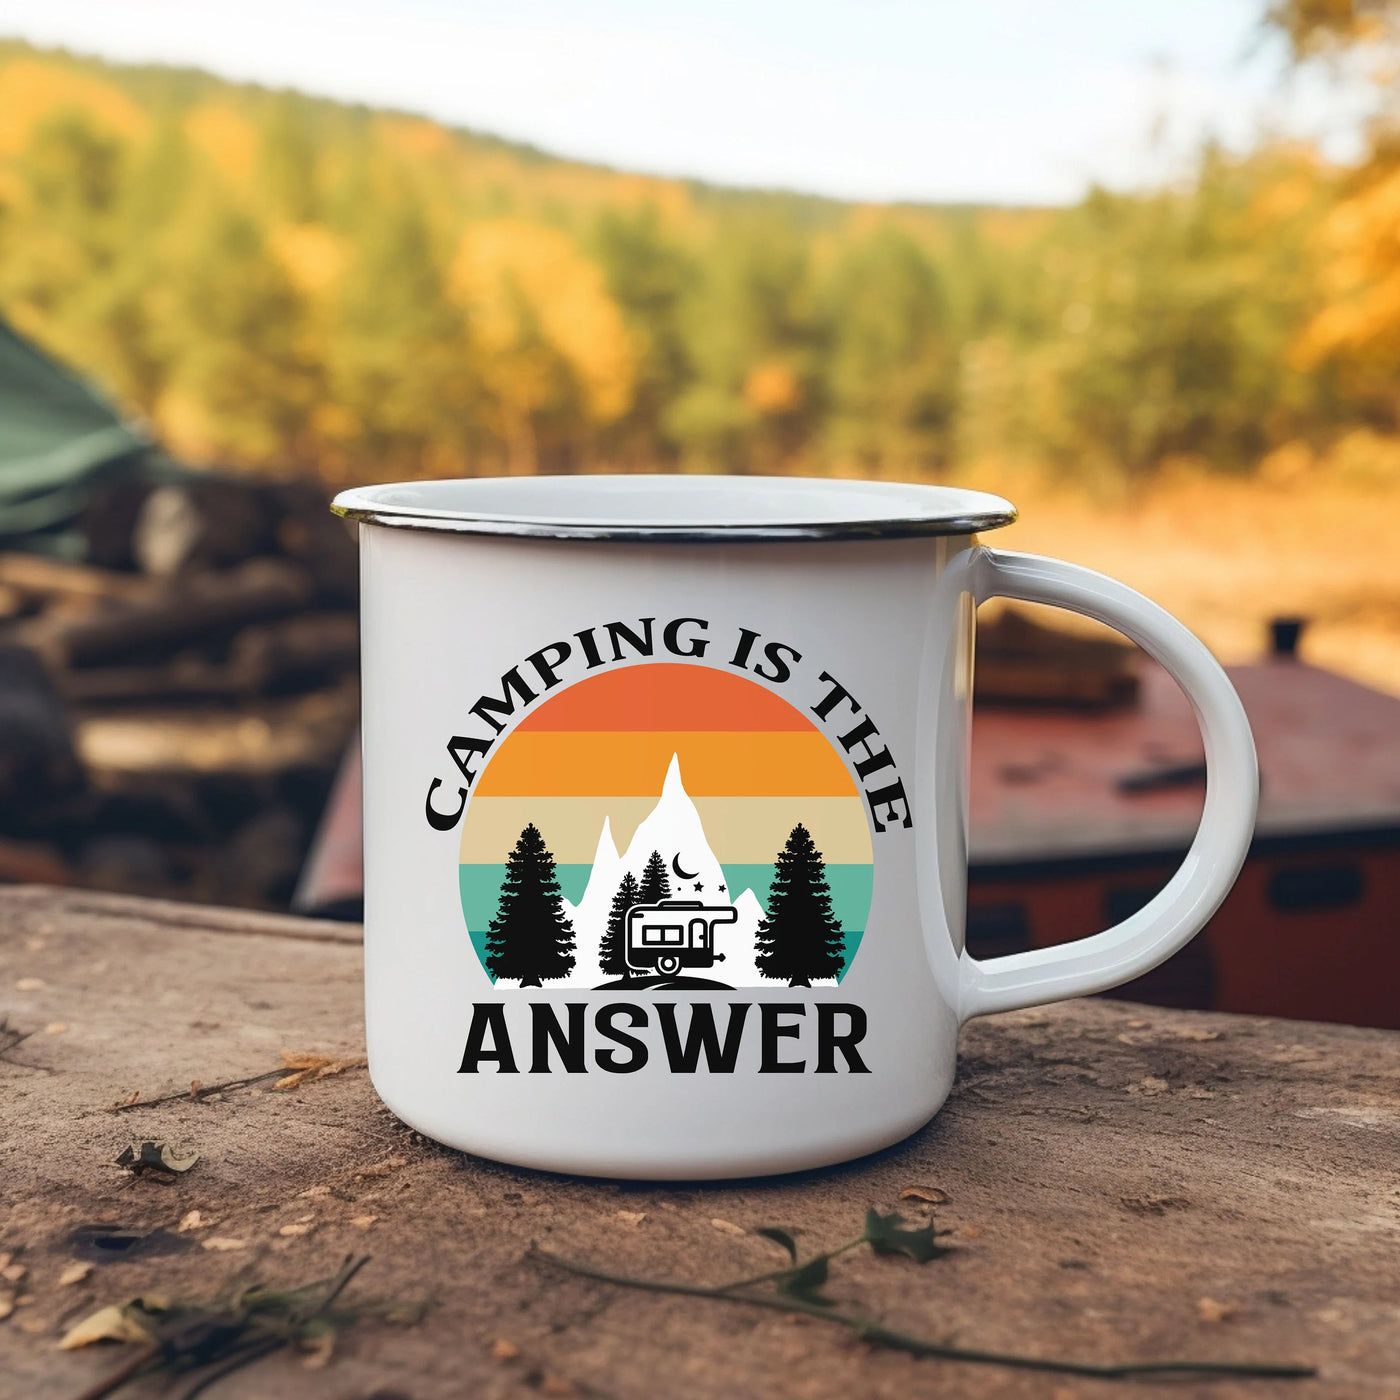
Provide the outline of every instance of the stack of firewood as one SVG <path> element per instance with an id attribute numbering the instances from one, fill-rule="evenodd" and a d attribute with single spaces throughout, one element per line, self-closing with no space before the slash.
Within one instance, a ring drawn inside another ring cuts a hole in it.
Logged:
<path id="1" fill-rule="evenodd" d="M 163 485 L 124 483 L 96 493 L 86 512 L 87 558 L 75 563 L 31 553 L 0 553 L 0 879 L 44 879 L 251 905 L 285 904 L 339 756 L 354 726 L 357 700 L 357 560 L 353 537 L 327 510 L 327 494 L 317 486 L 209 476 Z"/>

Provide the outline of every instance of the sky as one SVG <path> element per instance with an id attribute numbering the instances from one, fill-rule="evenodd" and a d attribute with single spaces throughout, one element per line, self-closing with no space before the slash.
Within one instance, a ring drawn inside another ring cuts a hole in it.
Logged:
<path id="1" fill-rule="evenodd" d="M 117 59 L 195 65 L 229 77 L 402 109 L 621 168 L 751 186 L 792 188 L 852 199 L 1032 203 L 1072 203 L 1093 181 L 1124 189 L 1155 184 L 1182 173 L 1207 137 L 1241 150 L 1265 133 L 1317 138 L 1329 154 L 1345 159 L 1358 148 L 1359 107 L 1320 74 L 1290 75 L 1281 42 L 1261 31 L 1262 0 L 683 0 L 154 0 L 0 0 L 0 34 Z"/>

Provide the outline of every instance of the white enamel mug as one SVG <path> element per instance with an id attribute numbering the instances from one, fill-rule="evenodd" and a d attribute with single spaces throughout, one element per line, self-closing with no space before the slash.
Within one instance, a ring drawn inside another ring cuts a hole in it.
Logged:
<path id="1" fill-rule="evenodd" d="M 976 533 L 1011 522 L 1015 510 L 996 496 L 942 487 L 796 479 L 631 476 L 440 480 L 345 491 L 334 509 L 360 523 L 362 559 L 366 1009 L 370 1075 L 384 1102 L 408 1124 L 447 1145 L 522 1166 L 610 1177 L 692 1179 L 785 1172 L 847 1160 L 900 1141 L 936 1113 L 953 1083 L 959 1026 L 970 1017 L 1103 991 L 1156 967 L 1202 928 L 1233 884 L 1250 842 L 1259 787 L 1252 737 L 1237 695 L 1207 649 L 1170 615 L 1124 585 L 1069 563 L 982 547 Z M 976 604 L 998 596 L 1058 605 L 1110 624 L 1157 658 L 1190 696 L 1204 736 L 1207 776 L 1203 821 L 1183 864 L 1157 898 L 1114 928 L 1070 944 L 979 961 L 964 950 L 969 722 Z"/>

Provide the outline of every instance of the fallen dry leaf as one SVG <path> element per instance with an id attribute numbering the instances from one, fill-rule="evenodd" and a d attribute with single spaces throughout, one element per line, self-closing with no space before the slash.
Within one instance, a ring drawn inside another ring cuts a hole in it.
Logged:
<path id="1" fill-rule="evenodd" d="M 199 1209 L 191 1209 L 180 1220 L 177 1227 L 177 1233 L 184 1233 L 207 1227 L 211 1223 L 204 1219 Z"/>
<path id="2" fill-rule="evenodd" d="M 490 1353 L 493 1358 L 500 1361 L 506 1361 L 518 1358 L 520 1354 L 519 1348 L 512 1342 L 505 1338 L 498 1338 L 492 1345 Z"/>
<path id="3" fill-rule="evenodd" d="M 1177 1039 L 1202 1042 L 1218 1040 L 1221 1036 L 1220 1032 L 1197 1027 L 1186 1026 L 1175 1028 L 1173 1034 Z"/>
<path id="4" fill-rule="evenodd" d="M 406 1159 L 399 1156 L 392 1156 L 382 1161 L 362 1168 L 355 1174 L 357 1178 L 374 1177 L 385 1177 L 406 1164 Z"/>
<path id="5" fill-rule="evenodd" d="M 948 1202 L 949 1198 L 945 1192 L 935 1187 L 914 1186 L 906 1188 L 899 1193 L 899 1200 L 913 1200 L 933 1204 L 943 1204 Z"/>
<path id="6" fill-rule="evenodd" d="M 0 1269 L 0 1277 L 11 1284 L 17 1284 L 24 1278 L 27 1272 L 27 1267 L 19 1263 L 10 1263 Z"/>
<path id="7" fill-rule="evenodd" d="M 62 1022 L 52 1022 L 45 1025 L 43 1029 L 45 1034 L 50 1035 L 56 1035 L 65 1033 L 69 1028 L 67 1024 Z"/>
<path id="8" fill-rule="evenodd" d="M 35 992 L 45 989 L 47 984 L 44 980 L 36 977 L 24 977 L 17 980 L 15 984 L 15 990 L 22 992 Z"/>
<path id="9" fill-rule="evenodd" d="M 1238 1313 L 1238 1305 L 1232 1302 L 1223 1302 L 1207 1297 L 1203 1297 L 1197 1301 L 1197 1310 L 1200 1321 L 1207 1324 L 1218 1324 L 1232 1319 Z"/>
<path id="10" fill-rule="evenodd" d="M 80 1348 L 102 1341 L 149 1343 L 153 1341 L 152 1333 L 143 1326 L 124 1307 L 109 1305 L 94 1312 L 71 1328 L 58 1343 L 58 1348 L 68 1350 Z"/>
<path id="11" fill-rule="evenodd" d="M 710 1220 L 712 1227 L 724 1233 L 742 1237 L 748 1233 L 745 1229 L 729 1221 L 717 1217 Z"/>
<path id="12" fill-rule="evenodd" d="M 364 1068 L 368 1061 L 363 1057 L 340 1060 L 313 1052 L 282 1050 L 283 1064 L 293 1072 L 277 1080 L 273 1086 L 274 1090 L 285 1091 L 297 1087 L 307 1079 L 319 1079 L 339 1074 L 352 1069 Z"/>
<path id="13" fill-rule="evenodd" d="M 14 1310 L 14 1300 L 11 1295 L 5 1294 L 0 1296 L 0 1320 L 4 1320 L 10 1316 Z"/>
<path id="14" fill-rule="evenodd" d="M 1148 1096 L 1155 1096 L 1169 1092 L 1170 1086 L 1167 1080 L 1154 1076 L 1147 1076 L 1128 1085 L 1127 1093 Z"/>
<path id="15" fill-rule="evenodd" d="M 350 1224 L 356 1228 L 362 1230 L 368 1230 L 378 1221 L 379 1217 L 371 1214 L 358 1216 L 350 1218 Z"/>
<path id="16" fill-rule="evenodd" d="M 278 1231 L 279 1235 L 285 1237 L 300 1237 L 310 1234 L 315 1228 L 314 1222 L 299 1221 L 281 1226 Z"/>
<path id="17" fill-rule="evenodd" d="M 222 1252 L 240 1250 L 246 1247 L 246 1241 L 237 1238 L 223 1237 L 212 1237 L 202 1241 L 202 1247 L 207 1250 Z"/>
<path id="18" fill-rule="evenodd" d="M 1120 1198 L 1120 1204 L 1125 1208 L 1136 1213 L 1143 1214 L 1162 1215 L 1169 1209 L 1186 1208 L 1190 1203 L 1185 1197 L 1166 1195 L 1148 1196 Z"/>
<path id="19" fill-rule="evenodd" d="M 969 1225 L 960 1228 L 958 1232 L 959 1237 L 967 1239 L 975 1239 L 981 1237 L 983 1231 L 981 1227 L 974 1225 Z"/>
<path id="20" fill-rule="evenodd" d="M 58 1280 L 59 1286 L 71 1286 L 82 1282 L 93 1272 L 93 1265 L 89 1262 L 79 1262 L 71 1263 L 63 1269 Z"/>
<path id="21" fill-rule="evenodd" d="M 148 1171 L 158 1176 L 163 1173 L 182 1174 L 189 1171 L 199 1160 L 199 1152 L 183 1152 L 170 1143 L 159 1140 L 145 1140 L 138 1143 L 133 1141 L 124 1148 L 116 1160 L 116 1165 L 126 1167 L 138 1176 Z"/>
<path id="22" fill-rule="evenodd" d="M 300 1345 L 304 1354 L 302 1364 L 306 1369 L 317 1370 L 324 1368 L 331 1359 L 335 1343 L 335 1332 L 329 1328 L 301 1341 Z"/>
<path id="23" fill-rule="evenodd" d="M 645 1220 L 646 1216 L 645 1212 L 632 1211 L 628 1210 L 617 1210 L 616 1217 L 628 1224 L 637 1225 L 641 1223 Z"/>

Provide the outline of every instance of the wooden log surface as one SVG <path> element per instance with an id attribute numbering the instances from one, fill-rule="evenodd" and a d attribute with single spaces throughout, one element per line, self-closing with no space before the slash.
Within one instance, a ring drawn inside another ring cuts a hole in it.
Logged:
<path id="1" fill-rule="evenodd" d="M 847 1167 L 776 1180 L 627 1186 L 514 1170 L 440 1148 L 409 1131 L 381 1106 L 361 1069 L 277 1091 L 265 1082 L 203 1103 L 185 1099 L 115 1114 L 109 1104 L 275 1070 L 285 1049 L 349 1058 L 361 1054 L 359 931 L 350 926 L 32 887 L 0 890 L 0 1017 L 28 1037 L 1 1055 L 0 1249 L 25 1271 L 6 1286 L 22 1300 L 0 1324 L 0 1396 L 75 1397 L 123 1358 L 118 1346 L 56 1351 L 63 1328 L 100 1305 L 152 1292 L 206 1297 L 254 1277 L 288 1284 L 332 1273 L 348 1252 L 372 1255 L 351 1294 L 431 1299 L 416 1325 L 363 1321 L 344 1334 L 323 1370 L 279 1353 L 219 1382 L 214 1397 L 636 1397 L 1102 1397 L 1134 1394 L 1382 1398 L 1400 1393 L 1400 1034 L 1331 1026 L 1162 1010 L 1097 999 L 990 1019 L 965 1029 L 957 1088 L 938 1118 L 899 1147 Z M 968 1346 L 1102 1362 L 1181 1358 L 1312 1363 L 1317 1380 L 1100 1381 L 924 1359 L 883 1350 L 822 1322 L 720 1302 L 640 1293 L 561 1274 L 529 1258 L 530 1243 L 619 1272 L 711 1283 L 780 1266 L 784 1257 L 753 1228 L 786 1227 L 806 1251 L 852 1237 L 869 1206 L 939 1218 L 957 1252 L 924 1266 L 856 1251 L 836 1262 L 826 1291 L 899 1328 Z M 132 1176 L 113 1162 L 130 1139 L 168 1139 L 202 1154 L 193 1170 L 169 1184 Z M 145 1240 L 126 1251 L 94 1249 L 90 1226 L 120 1227 Z M 144 1379 L 120 1394 L 182 1395 L 163 1380 Z M 948 1196 L 932 1208 L 901 1194 L 932 1187 Z M 97 1257 L 86 1278 L 62 1285 L 65 1268 Z M 196 1209 L 204 1225 L 177 1228 Z"/>

